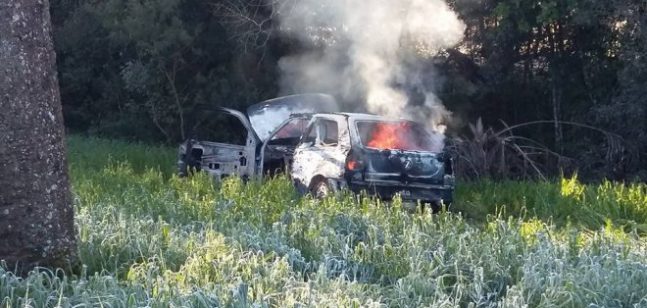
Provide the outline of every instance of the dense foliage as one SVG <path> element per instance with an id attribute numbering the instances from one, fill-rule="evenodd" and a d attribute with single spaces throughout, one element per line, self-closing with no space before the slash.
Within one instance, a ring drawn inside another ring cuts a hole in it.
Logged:
<path id="1" fill-rule="evenodd" d="M 487 124 L 497 126 L 500 119 L 510 124 L 539 120 L 554 120 L 552 124 L 527 129 L 524 134 L 547 144 L 556 150 L 587 161 L 583 173 L 625 179 L 644 174 L 634 171 L 645 166 L 644 154 L 647 149 L 645 93 L 645 27 L 647 23 L 644 1 L 587 1 L 583 0 L 530 2 L 513 0 L 485 1 L 456 0 L 450 2 L 467 26 L 466 36 L 460 47 L 443 52 L 433 61 L 438 71 L 438 95 L 455 115 L 455 133 L 481 116 Z M 198 104 L 241 107 L 278 94 L 277 73 L 280 57 L 299 52 L 299 44 L 277 34 L 271 20 L 271 8 L 263 0 L 213 1 L 184 0 L 142 1 L 114 0 L 92 2 L 69 0 L 54 0 L 52 4 L 63 100 L 68 127 L 77 131 L 86 131 L 112 136 L 175 142 L 185 137 L 192 127 Z M 608 143 L 595 132 L 565 127 L 558 121 L 573 121 L 594 125 L 625 137 L 626 144 L 612 157 L 605 156 Z"/>
<path id="2" fill-rule="evenodd" d="M 445 89 L 452 89 L 445 99 L 448 105 L 465 110 L 469 117 L 482 116 L 486 123 L 492 123 L 499 119 L 511 124 L 540 120 L 554 121 L 520 132 L 525 135 L 550 146 L 553 150 L 576 158 L 576 166 L 586 177 L 600 175 L 616 179 L 628 179 L 645 172 L 635 172 L 640 168 L 645 169 L 645 133 L 646 103 L 641 98 L 644 94 L 644 61 L 640 55 L 645 53 L 644 35 L 647 24 L 645 1 L 518 1 L 514 0 L 492 1 L 465 1 L 457 0 L 455 6 L 468 25 L 465 47 L 468 53 L 450 52 L 447 64 L 449 70 L 454 70 Z M 571 121 L 591 125 L 624 137 L 623 145 L 617 148 L 593 130 L 564 125 L 560 121 Z"/>
<path id="3" fill-rule="evenodd" d="M 455 211 L 441 215 L 410 214 L 397 201 L 389 206 L 370 199 L 344 195 L 321 201 L 298 197 L 288 181 L 278 179 L 245 185 L 234 179 L 218 185 L 202 174 L 187 180 L 173 176 L 173 149 L 74 137 L 69 142 L 72 183 L 74 188 L 81 268 L 73 275 L 39 269 L 22 279 L 0 267 L 0 307 L 249 307 L 315 306 L 320 307 L 378 307 L 467 306 L 480 307 L 565 306 L 570 307 L 647 305 L 644 291 L 647 287 L 646 246 L 640 235 L 647 231 L 647 186 L 604 183 L 597 186 L 581 185 L 576 179 L 553 183 L 482 183 L 460 185 Z"/>
<path id="4" fill-rule="evenodd" d="M 58 60 L 62 98 L 67 126 L 72 130 L 102 135 L 142 140 L 175 142 L 184 138 L 192 127 L 199 105 L 241 107 L 275 95 L 273 80 L 274 60 L 269 53 L 262 62 L 253 54 L 242 53 L 228 38 L 232 34 L 214 14 L 212 5 L 207 1 L 166 0 L 128 1 L 118 0 L 96 1 L 55 0 L 51 3 Z"/>
<path id="5" fill-rule="evenodd" d="M 436 69 L 437 94 L 454 114 L 451 133 L 460 135 L 466 132 L 467 124 L 481 117 L 487 126 L 543 120 L 552 122 L 525 128 L 518 133 L 544 144 L 559 153 L 576 159 L 573 167 L 561 162 L 561 168 L 579 169 L 583 177 L 630 179 L 645 175 L 647 139 L 645 91 L 646 65 L 643 55 L 646 51 L 645 30 L 647 23 L 644 0 L 614 1 L 591 0 L 549 1 L 487 0 L 483 1 L 455 0 L 450 2 L 467 26 L 465 39 L 458 48 L 447 50 L 431 60 Z M 299 43 L 281 36 L 274 28 L 272 7 L 264 0 L 207 1 L 189 0 L 117 0 L 97 1 L 53 0 L 52 7 L 62 95 L 67 125 L 73 131 L 141 140 L 175 142 L 185 138 L 195 126 L 195 117 L 200 105 L 242 107 L 277 95 L 279 58 L 301 51 Z M 613 144 L 595 131 L 563 125 L 561 121 L 572 121 L 595 126 L 625 138 L 619 145 Z M 229 124 L 216 121 L 214 138 L 227 138 Z"/>

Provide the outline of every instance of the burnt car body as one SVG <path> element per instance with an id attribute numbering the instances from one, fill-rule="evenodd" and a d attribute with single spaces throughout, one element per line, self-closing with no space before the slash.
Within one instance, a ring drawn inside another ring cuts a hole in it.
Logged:
<path id="1" fill-rule="evenodd" d="M 443 149 L 432 143 L 433 137 L 419 123 L 403 120 L 394 120 L 378 116 L 363 114 L 338 113 L 313 115 L 309 126 L 294 153 L 290 174 L 299 190 L 321 196 L 340 189 L 348 189 L 357 193 L 364 191 L 389 201 L 398 193 L 404 201 L 418 201 L 431 204 L 436 209 L 443 203 L 448 204 L 453 201 L 454 177 L 451 157 L 441 152 Z"/>
<path id="2" fill-rule="evenodd" d="M 246 115 L 239 111 L 227 108 L 219 108 L 218 111 L 236 119 L 243 126 L 244 141 L 238 144 L 200 140 L 190 138 L 180 145 L 178 155 L 178 171 L 180 176 L 186 176 L 191 169 L 207 172 L 215 178 L 220 179 L 229 176 L 239 176 L 246 179 L 280 172 L 287 169 L 296 146 L 306 128 L 312 114 L 318 112 L 334 112 L 337 108 L 337 103 L 331 96 L 320 94 L 303 94 L 278 98 L 262 102 L 249 107 Z"/>
<path id="3" fill-rule="evenodd" d="M 347 189 L 357 193 L 364 191 L 388 201 L 398 194 L 405 201 L 419 201 L 432 204 L 435 210 L 443 203 L 448 204 L 453 201 L 454 181 L 451 158 L 442 152 L 442 148 L 430 142 L 435 138 L 421 125 L 412 121 L 390 119 L 375 115 L 335 112 L 336 104 L 331 97 L 323 95 L 298 95 L 264 102 L 248 108 L 248 117 L 237 111 L 226 109 L 222 110 L 240 119 L 247 131 L 246 145 L 235 145 L 203 141 L 189 140 L 180 146 L 178 166 L 182 175 L 190 167 L 205 171 L 219 179 L 233 175 L 245 178 L 258 177 L 279 172 L 286 171 L 300 192 L 322 197 L 339 190 Z"/>

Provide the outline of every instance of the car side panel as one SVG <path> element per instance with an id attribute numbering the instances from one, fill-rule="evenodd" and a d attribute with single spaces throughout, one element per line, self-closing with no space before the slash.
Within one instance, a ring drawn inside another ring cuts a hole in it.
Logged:
<path id="1" fill-rule="evenodd" d="M 207 172 L 215 178 L 220 179 L 227 176 L 234 176 L 249 177 L 254 176 L 252 172 L 253 168 L 249 168 L 251 162 L 247 160 L 246 147 L 241 145 L 224 144 L 209 142 L 199 142 L 193 145 L 193 151 L 202 150 L 203 153 L 199 162 L 201 170 Z"/>
<path id="2" fill-rule="evenodd" d="M 221 179 L 227 176 L 239 176 L 245 178 L 250 178 L 258 175 L 257 171 L 258 169 L 256 155 L 256 149 L 259 141 L 252 129 L 248 119 L 241 113 L 235 110 L 226 108 L 220 108 L 221 111 L 239 119 L 245 128 L 247 137 L 244 145 L 231 144 L 205 141 L 188 140 L 179 147 L 179 154 L 178 167 L 180 175 L 186 175 L 186 169 L 195 167 L 199 170 L 205 171 L 217 179 Z"/>

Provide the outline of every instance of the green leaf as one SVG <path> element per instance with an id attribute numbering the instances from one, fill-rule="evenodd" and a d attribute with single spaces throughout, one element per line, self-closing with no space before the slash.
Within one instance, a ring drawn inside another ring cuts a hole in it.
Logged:
<path id="1" fill-rule="evenodd" d="M 494 10 L 494 14 L 498 17 L 500 17 L 504 19 L 508 18 L 510 15 L 510 10 L 511 12 L 510 6 L 506 3 L 499 3 Z"/>

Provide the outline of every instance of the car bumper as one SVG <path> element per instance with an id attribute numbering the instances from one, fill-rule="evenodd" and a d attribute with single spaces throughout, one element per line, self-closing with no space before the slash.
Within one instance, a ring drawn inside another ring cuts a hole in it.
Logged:
<path id="1" fill-rule="evenodd" d="M 408 184 L 400 183 L 394 183 L 390 181 L 354 181 L 348 184 L 348 188 L 352 191 L 357 193 L 363 191 L 380 198 L 384 200 L 391 200 L 398 194 L 403 201 L 438 202 L 442 201 L 446 204 L 453 202 L 454 186 L 450 185 L 438 185 L 418 184 L 412 183 Z"/>

